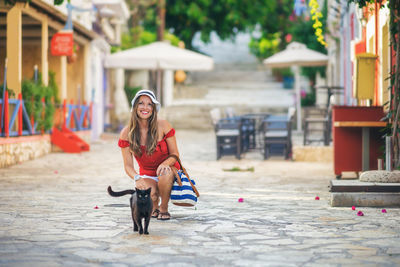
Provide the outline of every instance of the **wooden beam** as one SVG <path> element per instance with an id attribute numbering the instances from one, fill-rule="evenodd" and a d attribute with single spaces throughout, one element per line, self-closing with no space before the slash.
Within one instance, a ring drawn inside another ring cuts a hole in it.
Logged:
<path id="1" fill-rule="evenodd" d="M 384 127 L 388 124 L 386 122 L 376 121 L 335 121 L 334 123 L 334 127 Z"/>
<path id="2" fill-rule="evenodd" d="M 23 38 L 26 37 L 37 37 L 39 40 L 41 37 L 41 33 L 42 35 L 41 29 L 39 26 L 37 29 L 33 29 L 25 30 L 22 26 L 22 31 L 21 33 Z M 0 37 L 6 37 L 7 33 L 8 32 L 4 29 L 5 30 L 0 30 Z"/>
<path id="3" fill-rule="evenodd" d="M 41 55 L 42 75 L 42 80 L 43 82 L 47 87 L 48 83 L 48 34 L 48 21 L 47 17 L 42 20 L 41 39 Z"/>
<path id="4" fill-rule="evenodd" d="M 16 3 L 10 10 L 7 14 L 7 52 L 8 64 L 7 79 L 8 87 L 14 91 L 16 96 L 21 92 L 22 68 L 22 10 L 24 3 Z"/>
<path id="5" fill-rule="evenodd" d="M 37 26 L 41 25 L 41 22 L 31 17 L 30 16 L 23 13 L 22 16 L 22 21 L 23 25 L 30 25 Z M 0 18 L 0 25 L 5 25 L 7 24 L 6 15 L 1 15 Z"/>
<path id="6" fill-rule="evenodd" d="M 26 14 L 42 22 L 45 18 L 47 20 L 48 26 L 56 30 L 57 31 L 59 31 L 63 29 L 65 25 L 55 20 L 43 13 L 41 13 L 31 6 L 28 7 L 30 8 L 24 8 L 23 11 Z M 91 41 L 83 37 L 79 34 L 75 32 L 74 33 L 74 41 L 78 42 L 79 44 L 83 45 L 89 42 Z"/>

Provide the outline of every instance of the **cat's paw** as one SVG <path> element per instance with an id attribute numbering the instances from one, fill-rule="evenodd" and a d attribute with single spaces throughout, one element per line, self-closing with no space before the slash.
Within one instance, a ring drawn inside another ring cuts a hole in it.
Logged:
<path id="1" fill-rule="evenodd" d="M 133 229 L 134 232 L 137 232 L 138 230 L 137 226 L 136 228 L 135 226 Z"/>
<path id="2" fill-rule="evenodd" d="M 149 235 L 149 232 L 147 231 L 143 233 L 146 235 Z"/>
<path id="3" fill-rule="evenodd" d="M 140 229 L 139 234 L 143 234 L 143 230 L 141 230 Z"/>

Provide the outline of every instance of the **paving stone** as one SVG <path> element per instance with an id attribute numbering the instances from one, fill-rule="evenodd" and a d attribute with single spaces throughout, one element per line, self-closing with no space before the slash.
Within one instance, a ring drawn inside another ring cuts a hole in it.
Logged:
<path id="1" fill-rule="evenodd" d="M 116 253 L 98 250 L 81 249 L 74 252 L 72 253 L 87 260 L 93 262 L 101 263 L 102 262 L 108 262 L 126 257 L 126 255 L 121 253 Z"/>
<path id="2" fill-rule="evenodd" d="M 103 230 L 94 229 L 90 230 L 77 230 L 67 231 L 67 234 L 75 236 L 82 238 L 97 238 L 112 237 L 117 235 L 121 233 L 123 231 L 121 230 L 117 230 L 113 229 L 109 230 Z"/>
<path id="3" fill-rule="evenodd" d="M 168 221 L 150 220 L 150 236 L 140 235 L 132 231 L 132 222 L 127 198 L 112 198 L 105 192 L 108 185 L 121 189 L 134 188 L 134 182 L 123 173 L 120 150 L 115 145 L 117 134 L 112 140 L 93 144 L 90 151 L 80 156 L 60 153 L 54 153 L 0 171 L 0 266 L 40 266 L 55 263 L 49 266 L 137 266 L 170 266 L 355 266 L 366 265 L 395 266 L 400 256 L 400 236 L 400 209 L 386 207 L 387 213 L 375 208 L 361 208 L 366 215 L 359 218 L 351 208 L 333 208 L 328 203 L 329 194 L 327 186 L 334 176 L 330 164 L 317 162 L 312 164 L 279 160 L 263 160 L 260 152 L 250 152 L 240 161 L 233 158 L 224 158 L 215 162 L 215 137 L 212 132 L 176 131 L 180 152 L 189 171 L 197 180 L 201 196 L 196 209 L 170 206 L 172 219 Z M 254 166 L 255 172 L 246 173 L 227 173 L 222 170 L 236 166 Z M 57 177 L 52 171 L 56 166 L 58 171 Z M 321 197 L 319 201 L 313 200 L 317 194 Z M 239 197 L 245 198 L 243 203 L 238 202 Z M 195 151 L 204 151 L 199 156 Z M 99 209 L 92 209 L 97 205 Z"/>
<path id="4" fill-rule="evenodd" d="M 95 248 L 102 246 L 101 245 L 97 243 L 85 240 L 79 240 L 77 241 L 71 241 L 61 242 L 57 244 L 57 247 L 64 248 L 82 248 L 86 247 Z"/>

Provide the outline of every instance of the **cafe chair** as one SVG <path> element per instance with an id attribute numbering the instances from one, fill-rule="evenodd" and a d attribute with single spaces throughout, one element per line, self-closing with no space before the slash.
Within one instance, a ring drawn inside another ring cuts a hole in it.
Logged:
<path id="1" fill-rule="evenodd" d="M 289 159 L 291 155 L 292 147 L 291 135 L 292 119 L 286 115 L 269 115 L 263 122 L 264 149 L 264 159 L 268 159 L 272 155 L 279 155 L 284 156 L 285 159 Z"/>
<path id="2" fill-rule="evenodd" d="M 220 119 L 217 125 L 216 130 L 216 136 L 217 156 L 217 160 L 221 158 L 222 156 L 227 155 L 235 155 L 237 159 L 240 159 L 242 150 L 241 143 L 241 129 L 242 125 L 240 120 Z"/>
<path id="3" fill-rule="evenodd" d="M 233 118 L 237 116 L 234 108 L 232 107 L 226 107 L 225 110 L 225 114 L 226 118 Z"/>
<path id="4" fill-rule="evenodd" d="M 255 149 L 256 147 L 256 122 L 254 118 L 250 118 L 243 116 L 241 118 L 242 128 L 241 126 L 242 132 L 242 139 L 241 137 L 242 143 L 242 152 L 246 152 L 250 149 Z"/>
<path id="5" fill-rule="evenodd" d="M 217 125 L 220 119 L 222 118 L 220 109 L 218 108 L 214 108 L 210 110 L 210 113 L 211 121 L 215 132 L 217 129 Z"/>
<path id="6" fill-rule="evenodd" d="M 322 107 L 308 107 L 304 108 L 304 112 L 303 127 L 304 130 L 303 143 L 304 146 L 311 144 L 313 142 L 322 142 L 325 146 L 329 145 L 331 132 L 330 130 L 331 126 L 330 113 L 328 108 Z"/>

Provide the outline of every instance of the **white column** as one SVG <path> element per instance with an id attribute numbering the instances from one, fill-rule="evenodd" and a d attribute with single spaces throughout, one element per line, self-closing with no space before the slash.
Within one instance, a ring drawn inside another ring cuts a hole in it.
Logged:
<path id="1" fill-rule="evenodd" d="M 174 81 L 174 77 L 173 73 L 175 73 L 171 70 L 166 70 L 165 69 L 163 79 L 164 77 L 163 86 L 163 105 L 166 107 L 171 105 L 172 103 L 173 97 Z"/>
<path id="2" fill-rule="evenodd" d="M 60 63 L 61 69 L 60 67 L 61 75 L 61 91 L 60 98 L 63 102 L 64 99 L 67 99 L 67 57 L 65 56 L 61 56 L 60 59 Z"/>
<path id="3" fill-rule="evenodd" d="M 92 100 L 92 90 L 94 90 L 94 85 L 92 80 L 92 76 L 91 61 L 91 55 L 92 53 L 91 48 L 91 44 L 87 42 L 84 46 L 84 88 L 83 86 L 84 94 L 84 99 L 87 103 L 88 105 Z"/>
<path id="4" fill-rule="evenodd" d="M 115 114 L 118 118 L 120 121 L 124 120 L 129 117 L 130 108 L 124 89 L 124 79 L 125 81 L 124 73 L 124 69 L 120 68 L 115 70 L 115 84 L 114 101 L 113 105 L 114 105 Z"/>
<path id="5" fill-rule="evenodd" d="M 301 109 L 300 84 L 300 67 L 298 66 L 293 66 L 293 68 L 295 75 L 295 86 L 296 100 L 296 104 L 297 122 L 297 131 L 302 131 Z"/>

